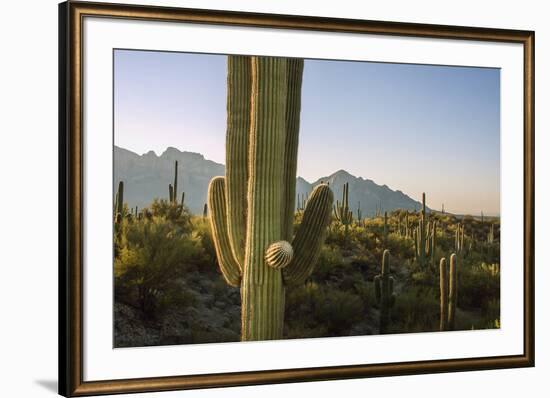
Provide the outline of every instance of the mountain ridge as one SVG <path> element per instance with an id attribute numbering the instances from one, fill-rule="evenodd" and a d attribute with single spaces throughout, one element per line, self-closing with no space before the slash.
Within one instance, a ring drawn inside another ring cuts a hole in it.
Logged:
<path id="1" fill-rule="evenodd" d="M 124 198 L 129 207 L 135 207 L 142 208 L 148 206 L 154 198 L 168 198 L 168 185 L 173 183 L 174 173 L 174 162 L 178 160 L 178 200 L 181 200 L 181 192 L 185 192 L 185 203 L 193 214 L 202 214 L 209 182 L 213 177 L 225 174 L 225 166 L 221 164 L 205 158 L 202 154 L 195 152 L 181 151 L 174 147 L 169 147 L 159 155 L 151 150 L 141 155 L 125 148 L 114 146 L 114 154 L 113 193 L 121 179 L 125 184 Z M 322 182 L 329 183 L 335 195 L 335 200 L 341 200 L 343 183 L 349 183 L 349 205 L 356 217 L 359 202 L 363 216 L 372 216 L 378 211 L 389 211 L 397 209 L 417 210 L 421 208 L 421 203 L 411 198 L 400 190 L 393 190 L 385 184 L 379 185 L 370 179 L 354 176 L 345 170 L 341 169 L 329 175 L 321 177 L 311 183 L 298 175 L 296 185 L 296 192 L 297 198 L 310 193 L 314 187 Z"/>

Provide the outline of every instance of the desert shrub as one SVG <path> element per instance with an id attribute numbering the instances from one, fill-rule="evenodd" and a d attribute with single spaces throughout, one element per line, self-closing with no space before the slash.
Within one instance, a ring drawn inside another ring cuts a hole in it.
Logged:
<path id="1" fill-rule="evenodd" d="M 354 289 L 357 294 L 361 299 L 363 303 L 363 308 L 369 308 L 376 305 L 375 291 L 373 282 L 369 282 L 361 279 L 354 282 Z"/>
<path id="2" fill-rule="evenodd" d="M 302 286 L 297 287 L 288 291 L 286 302 L 286 318 L 287 330 L 285 334 L 289 337 L 294 336 L 298 337 L 297 332 L 307 332 L 309 336 L 315 337 L 326 336 L 340 336 L 349 334 L 352 326 L 364 316 L 364 308 L 362 299 L 355 293 L 338 289 L 329 285 L 321 285 L 314 282 L 310 282 Z"/>
<path id="3" fill-rule="evenodd" d="M 326 286 L 318 297 L 318 302 L 314 309 L 314 316 L 318 319 L 319 323 L 326 325 L 327 330 L 333 335 L 347 335 L 354 323 L 361 319 L 364 315 L 364 310 L 361 298 L 356 294 L 349 292 Z"/>
<path id="4" fill-rule="evenodd" d="M 193 217 L 192 219 L 193 235 L 199 240 L 203 250 L 203 258 L 198 263 L 207 267 L 202 267 L 200 268 L 213 272 L 219 272 L 219 268 L 217 264 L 217 260 L 214 243 L 212 236 L 211 229 L 208 220 L 201 217 Z"/>
<path id="5" fill-rule="evenodd" d="M 459 269 L 459 280 L 458 301 L 457 306 L 466 308 L 486 310 L 490 301 L 500 297 L 500 272 L 498 264 L 492 264 L 480 263 L 482 264 L 471 266 L 465 266 Z"/>
<path id="6" fill-rule="evenodd" d="M 331 275 L 334 275 L 338 273 L 338 268 L 342 266 L 343 260 L 342 254 L 340 248 L 337 246 L 329 245 L 324 244 L 322 247 L 320 256 L 316 266 L 313 271 L 312 278 L 317 281 L 325 281 L 329 279 Z"/>
<path id="7" fill-rule="evenodd" d="M 439 324 L 439 301 L 438 296 L 439 292 L 432 288 L 412 286 L 397 295 L 395 304 L 392 310 L 392 329 L 407 332 L 418 332 L 438 330 Z"/>
<path id="8" fill-rule="evenodd" d="M 145 314 L 153 315 L 160 310 L 159 303 L 177 300 L 178 283 L 177 279 L 196 268 L 195 263 L 202 253 L 202 249 L 198 241 L 174 226 L 172 222 L 160 217 L 154 217 L 150 220 L 144 219 L 139 222 L 129 223 L 125 232 L 125 246 L 120 251 L 114 262 L 115 280 L 115 293 L 124 300 L 139 307 Z"/>
<path id="9" fill-rule="evenodd" d="M 410 259 L 414 258 L 414 244 L 412 240 L 403 236 L 400 236 L 396 233 L 390 233 L 386 241 L 386 245 L 385 249 L 389 249 L 391 254 L 394 258 L 398 257 Z"/>
<path id="10" fill-rule="evenodd" d="M 154 199 L 149 209 L 144 209 L 143 211 L 150 214 L 149 218 L 162 218 L 172 223 L 174 227 L 178 228 L 180 233 L 190 233 L 192 229 L 191 220 L 191 216 L 186 206 L 181 204 L 172 203 L 164 199 Z"/>

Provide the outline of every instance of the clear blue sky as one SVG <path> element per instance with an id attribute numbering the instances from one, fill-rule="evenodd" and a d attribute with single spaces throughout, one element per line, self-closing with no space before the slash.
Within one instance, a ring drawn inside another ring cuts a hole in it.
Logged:
<path id="1" fill-rule="evenodd" d="M 447 212 L 499 214 L 500 190 L 500 73 L 498 69 L 317 60 L 306 60 L 304 68 L 298 174 L 310 182 L 341 169 L 402 191 L 415 198 L 426 192 L 428 205 L 438 210 L 444 202 Z M 115 50 L 115 144 L 141 154 L 153 149 L 159 156 L 169 145 L 182 150 L 202 153 L 207 158 L 223 164 L 225 160 L 226 96 L 226 56 L 178 53 Z"/>

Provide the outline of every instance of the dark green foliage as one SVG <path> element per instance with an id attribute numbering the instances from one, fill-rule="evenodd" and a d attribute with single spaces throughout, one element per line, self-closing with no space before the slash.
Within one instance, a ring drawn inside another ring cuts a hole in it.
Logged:
<path id="1" fill-rule="evenodd" d="M 376 276 L 374 280 L 375 286 L 375 295 L 380 311 L 380 319 L 379 330 L 381 334 L 387 333 L 390 320 L 390 309 L 395 305 L 394 279 L 390 274 L 390 254 L 389 250 L 384 250 L 380 274 Z"/>
<path id="2" fill-rule="evenodd" d="M 305 282 L 286 288 L 285 316 L 283 338 L 329 337 L 389 333 L 423 332 L 440 330 L 441 319 L 447 320 L 442 330 L 468 330 L 500 327 L 500 224 L 498 218 L 462 218 L 447 214 L 425 214 L 425 260 L 428 267 L 418 267 L 418 232 L 424 212 L 410 213 L 405 210 L 383 212 L 381 204 L 378 217 L 367 217 L 345 225 L 336 219 L 332 220 L 315 269 Z M 241 297 L 239 288 L 228 286 L 220 272 L 208 216 L 191 216 L 182 202 L 159 199 L 143 209 L 130 208 L 123 201 L 123 183 L 115 196 L 115 280 L 116 326 L 129 315 L 120 315 L 121 309 L 134 311 L 136 324 L 145 328 L 146 342 L 115 333 L 115 346 L 199 343 L 241 340 Z M 439 269 L 433 266 L 433 257 L 446 257 L 446 306 L 442 317 Z M 384 288 L 384 271 L 380 266 L 386 248 L 391 252 L 391 276 L 386 268 L 387 280 L 395 279 Z M 304 211 L 294 213 L 293 235 L 302 221 Z M 455 252 L 456 276 L 453 280 L 450 255 Z M 306 198 L 299 197 L 298 207 L 306 204 Z M 362 217 L 357 203 L 358 218 Z"/>
<path id="3" fill-rule="evenodd" d="M 352 326 L 364 317 L 364 308 L 362 299 L 357 293 L 350 291 L 343 291 L 331 285 L 321 285 L 314 282 L 309 282 L 304 285 L 289 290 L 287 294 L 286 309 L 287 314 L 286 337 L 291 338 L 318 337 L 329 336 L 344 336 L 350 334 Z"/>
<path id="4" fill-rule="evenodd" d="M 116 293 L 122 300 L 137 305 L 147 316 L 156 316 L 163 310 L 159 306 L 163 303 L 169 303 L 178 293 L 177 278 L 192 270 L 196 269 L 197 263 L 201 261 L 202 249 L 196 240 L 192 238 L 188 231 L 178 227 L 175 223 L 163 217 L 155 216 L 142 222 L 124 222 L 124 244 L 115 260 L 115 279 Z"/>

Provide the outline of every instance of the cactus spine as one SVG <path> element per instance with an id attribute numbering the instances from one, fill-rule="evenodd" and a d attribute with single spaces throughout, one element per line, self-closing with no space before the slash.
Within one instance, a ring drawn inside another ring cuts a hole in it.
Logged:
<path id="1" fill-rule="evenodd" d="M 208 197 L 210 220 L 220 270 L 229 284 L 241 287 L 242 311 L 242 340 L 281 339 L 283 332 L 285 285 L 301 283 L 310 275 L 320 253 L 320 248 L 324 241 L 332 207 L 332 193 L 326 184 L 317 185 L 310 196 L 296 235 L 292 239 L 292 233 L 296 193 L 296 173 L 303 60 L 287 58 L 228 56 L 228 73 L 226 157 L 226 177 L 215 177 L 210 183 Z"/>
<path id="2" fill-rule="evenodd" d="M 349 226 L 353 219 L 353 214 L 349 207 L 349 183 L 346 183 L 343 185 L 342 202 L 337 201 L 334 207 L 334 215 L 337 220 L 345 227 L 345 233 L 347 234 Z"/>
<path id="3" fill-rule="evenodd" d="M 393 290 L 394 282 L 394 278 L 390 274 L 390 266 L 389 262 L 390 258 L 390 253 L 388 249 L 384 250 L 381 269 L 381 273 L 374 278 L 375 288 L 375 296 L 380 308 L 380 322 L 379 326 L 381 334 L 387 333 L 390 320 L 390 309 L 395 305 L 395 294 Z"/>

